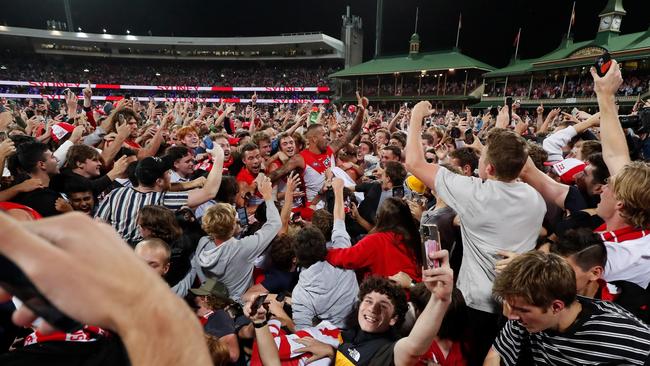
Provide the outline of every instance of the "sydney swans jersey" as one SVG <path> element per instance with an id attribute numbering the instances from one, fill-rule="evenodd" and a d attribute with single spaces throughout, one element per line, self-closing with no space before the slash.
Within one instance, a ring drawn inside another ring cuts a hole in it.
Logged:
<path id="1" fill-rule="evenodd" d="M 310 202 L 317 196 L 325 181 L 325 171 L 329 168 L 335 166 L 334 154 L 332 149 L 328 145 L 326 152 L 321 154 L 316 154 L 308 150 L 301 151 L 300 154 L 303 158 L 305 163 L 305 168 L 303 174 L 303 182 L 305 186 L 305 191 L 307 199 Z"/>

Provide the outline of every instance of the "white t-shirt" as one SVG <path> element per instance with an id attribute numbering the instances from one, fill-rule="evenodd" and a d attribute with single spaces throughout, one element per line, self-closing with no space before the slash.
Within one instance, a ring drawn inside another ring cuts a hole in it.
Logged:
<path id="1" fill-rule="evenodd" d="M 646 235 L 638 239 L 626 240 L 622 242 L 612 242 L 606 241 L 605 244 L 607 251 L 607 261 L 604 274 L 604 279 L 608 282 L 618 281 L 622 280 L 634 283 L 645 289 L 650 283 L 650 235 Z"/>
<path id="2" fill-rule="evenodd" d="M 546 210 L 546 205 L 541 195 L 529 185 L 520 182 L 508 183 L 495 180 L 487 180 L 455 174 L 440 166 L 436 177 L 435 188 L 440 198 L 458 213 L 460 218 L 463 243 L 463 256 L 457 284 L 464 296 L 466 304 L 473 309 L 493 313 L 500 311 L 492 296 L 492 287 L 495 276 L 496 253 L 501 250 L 523 253 L 534 249 Z"/>

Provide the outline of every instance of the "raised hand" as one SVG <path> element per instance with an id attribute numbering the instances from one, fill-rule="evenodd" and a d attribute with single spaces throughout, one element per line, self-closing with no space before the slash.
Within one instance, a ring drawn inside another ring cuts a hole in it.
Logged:
<path id="1" fill-rule="evenodd" d="M 422 270 L 422 281 L 431 293 L 433 297 L 440 301 L 446 302 L 450 302 L 453 289 L 454 280 L 453 279 L 453 272 L 449 264 L 449 254 L 447 250 L 438 251 L 429 253 L 429 259 L 438 260 L 441 266 L 434 268 L 430 268 Z"/>
<path id="2" fill-rule="evenodd" d="M 598 96 L 615 96 L 619 88 L 623 81 L 619 65 L 616 60 L 612 59 L 610 67 L 606 74 L 602 77 L 598 76 L 594 67 L 591 67 L 590 71 L 592 76 L 594 80 L 594 90 Z"/>

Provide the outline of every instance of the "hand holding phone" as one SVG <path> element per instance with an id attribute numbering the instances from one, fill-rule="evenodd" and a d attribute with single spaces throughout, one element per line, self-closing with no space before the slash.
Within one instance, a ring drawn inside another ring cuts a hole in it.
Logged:
<path id="1" fill-rule="evenodd" d="M 611 59 L 609 52 L 605 51 L 602 55 L 597 58 L 596 58 L 594 66 L 596 70 L 597 75 L 601 77 L 604 77 L 607 72 L 612 64 Z"/>
<path id="2" fill-rule="evenodd" d="M 436 268 L 440 267 L 440 261 L 437 259 L 430 259 L 430 254 L 441 250 L 440 234 L 438 226 L 434 224 L 422 224 L 421 229 L 422 251 L 423 261 L 426 268 Z"/>
<path id="3" fill-rule="evenodd" d="M 252 315 L 256 314 L 260 306 L 264 306 L 263 305 L 266 300 L 267 296 L 267 294 L 260 294 L 256 299 L 251 305 L 251 310 L 250 314 Z"/>

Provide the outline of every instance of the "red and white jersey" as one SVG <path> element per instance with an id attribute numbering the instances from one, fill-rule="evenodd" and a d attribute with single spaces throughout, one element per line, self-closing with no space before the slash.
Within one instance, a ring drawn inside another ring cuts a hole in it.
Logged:
<path id="1" fill-rule="evenodd" d="M 303 184 L 304 184 L 307 201 L 311 202 L 318 194 L 325 182 L 325 172 L 327 169 L 335 166 L 334 152 L 328 145 L 326 152 L 321 154 L 316 154 L 306 149 L 301 151 L 300 154 L 303 158 L 305 163 L 305 167 L 302 178 Z"/>
<path id="2" fill-rule="evenodd" d="M 306 347 L 295 340 L 306 337 L 310 337 L 336 348 L 340 345 L 340 330 L 328 321 L 323 321 L 314 327 L 302 329 L 293 334 L 286 334 L 281 328 L 281 323 L 275 319 L 268 322 L 269 329 L 274 339 L 282 365 L 285 366 L 301 366 L 305 365 L 305 361 L 311 357 L 311 353 L 298 352 L 296 350 Z M 257 345 L 255 342 L 253 353 L 251 360 L 251 366 L 262 366 L 257 349 Z M 325 366 L 330 365 L 330 359 L 320 359 L 309 364 L 311 365 L 320 366 Z"/>

